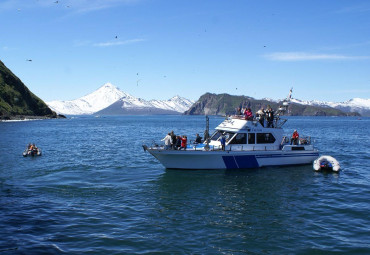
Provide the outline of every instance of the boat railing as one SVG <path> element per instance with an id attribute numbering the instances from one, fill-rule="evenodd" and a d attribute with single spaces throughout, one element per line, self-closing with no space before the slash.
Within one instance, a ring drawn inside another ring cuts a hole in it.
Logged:
<path id="1" fill-rule="evenodd" d="M 311 145 L 311 136 L 301 136 L 298 141 L 298 145 Z M 291 138 L 287 137 L 289 136 L 284 136 L 281 143 L 281 146 L 286 145 L 292 144 L 291 143 Z"/>

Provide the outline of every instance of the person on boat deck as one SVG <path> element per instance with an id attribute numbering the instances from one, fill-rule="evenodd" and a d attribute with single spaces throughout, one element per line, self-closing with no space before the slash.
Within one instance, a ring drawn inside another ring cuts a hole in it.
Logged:
<path id="1" fill-rule="evenodd" d="M 176 136 L 175 150 L 179 150 L 181 146 L 181 141 L 182 143 L 181 139 L 181 136 Z"/>
<path id="2" fill-rule="evenodd" d="M 176 139 L 177 141 L 176 136 L 174 133 L 174 131 L 171 131 L 171 137 L 172 139 L 171 148 L 175 150 L 176 148 L 175 149 L 176 145 Z"/>
<path id="3" fill-rule="evenodd" d="M 241 110 L 241 109 L 239 106 L 237 109 L 236 107 L 236 111 L 235 115 L 242 115 Z"/>
<path id="4" fill-rule="evenodd" d="M 253 120 L 253 116 L 252 112 L 250 108 L 247 108 L 244 113 L 245 117 L 245 120 Z"/>
<path id="5" fill-rule="evenodd" d="M 171 147 L 172 142 L 171 133 L 167 133 L 169 134 L 165 136 L 167 137 L 165 137 L 160 141 L 164 141 L 165 145 L 165 150 L 169 150 Z"/>
<path id="6" fill-rule="evenodd" d="M 186 150 L 187 142 L 187 136 L 183 135 L 184 136 L 180 137 L 181 142 L 181 146 L 179 150 L 183 149 Z"/>
<path id="7" fill-rule="evenodd" d="M 201 138 L 197 132 L 195 142 L 193 143 L 197 144 L 202 143 L 202 136 Z"/>
<path id="8" fill-rule="evenodd" d="M 294 129 L 294 131 L 291 138 L 291 144 L 293 143 L 294 145 L 298 145 L 299 134 L 296 129 L 295 131 Z"/>
<path id="9" fill-rule="evenodd" d="M 271 127 L 273 128 L 274 113 L 270 106 L 271 105 L 268 105 L 267 110 L 266 109 L 265 114 L 267 122 L 267 126 L 268 128 Z"/>
<path id="10" fill-rule="evenodd" d="M 264 108 L 262 108 L 256 112 L 256 116 L 258 117 L 259 121 L 263 128 L 264 126 L 264 121 L 265 115 Z"/>
<path id="11" fill-rule="evenodd" d="M 221 137 L 220 141 L 221 143 L 221 149 L 224 151 L 225 150 L 226 138 L 224 134 L 222 134 Z"/>

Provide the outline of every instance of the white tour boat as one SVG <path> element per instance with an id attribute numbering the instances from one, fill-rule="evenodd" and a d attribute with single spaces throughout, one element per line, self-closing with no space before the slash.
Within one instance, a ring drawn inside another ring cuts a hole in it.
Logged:
<path id="1" fill-rule="evenodd" d="M 291 144 L 290 139 L 286 136 L 284 136 L 282 127 L 287 120 L 279 118 L 287 109 L 291 96 L 291 90 L 289 96 L 275 114 L 275 116 L 272 127 L 266 127 L 257 120 L 245 120 L 243 116 L 231 116 L 225 119 L 221 124 L 217 126 L 215 132 L 201 144 L 188 144 L 186 150 L 166 150 L 165 147 L 154 144 L 150 146 L 143 145 L 144 150 L 151 154 L 165 167 L 171 169 L 235 169 L 254 168 L 268 166 L 279 166 L 288 165 L 311 164 L 319 156 L 319 152 L 311 143 L 310 137 L 300 137 L 297 144 Z M 224 148 L 222 148 L 221 141 L 221 137 L 226 137 L 226 143 Z M 205 134 L 206 137 L 208 133 L 208 117 L 206 117 L 207 121 L 207 128 Z"/>

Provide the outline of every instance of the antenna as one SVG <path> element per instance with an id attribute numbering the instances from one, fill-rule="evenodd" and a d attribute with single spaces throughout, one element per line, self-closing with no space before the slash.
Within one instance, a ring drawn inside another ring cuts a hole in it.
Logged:
<path id="1" fill-rule="evenodd" d="M 280 119 L 280 115 L 284 115 L 284 114 L 288 109 L 292 96 L 293 87 L 292 87 L 289 92 L 288 96 L 284 99 L 282 104 L 278 109 L 276 112 L 275 127 L 279 126 L 281 127 L 286 121 L 286 120 L 279 124 L 278 126 L 278 123 Z"/>

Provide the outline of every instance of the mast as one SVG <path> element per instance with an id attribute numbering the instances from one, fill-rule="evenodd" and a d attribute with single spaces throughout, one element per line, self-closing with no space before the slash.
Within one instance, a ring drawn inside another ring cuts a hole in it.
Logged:
<path id="1" fill-rule="evenodd" d="M 210 147 L 209 144 L 209 118 L 206 114 L 206 130 L 204 132 L 204 140 L 206 143 L 205 148 L 204 146 L 205 150 L 207 150 L 208 151 Z"/>
<path id="2" fill-rule="evenodd" d="M 291 101 L 293 87 L 292 87 L 289 92 L 288 96 L 283 100 L 283 104 L 280 106 L 276 112 L 275 127 L 280 127 L 288 120 L 285 120 L 281 123 L 280 124 L 278 123 L 280 119 L 280 115 L 284 115 L 284 114 L 287 110 L 290 104 L 290 100 Z"/>

